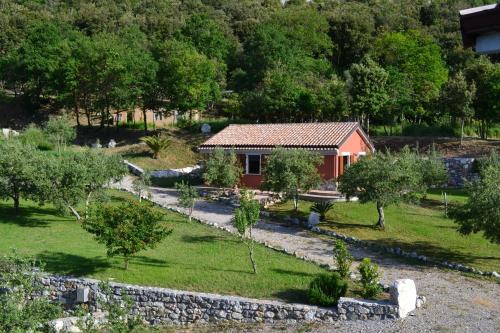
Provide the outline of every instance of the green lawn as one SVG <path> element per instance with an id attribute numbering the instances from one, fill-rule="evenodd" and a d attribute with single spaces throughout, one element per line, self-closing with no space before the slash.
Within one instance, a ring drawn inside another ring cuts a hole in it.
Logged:
<path id="1" fill-rule="evenodd" d="M 373 227 L 377 219 L 377 212 L 374 204 L 344 203 L 336 203 L 333 208 L 327 215 L 327 221 L 321 223 L 320 227 L 358 238 L 366 241 L 370 241 L 382 246 L 399 247 L 407 251 L 414 251 L 432 258 L 465 264 L 481 270 L 500 271 L 500 245 L 493 244 L 484 239 L 479 233 L 468 236 L 463 236 L 458 233 L 456 225 L 451 219 L 446 219 L 440 202 L 441 190 L 434 190 L 428 195 L 428 199 L 419 206 L 403 204 L 399 206 L 390 206 L 385 210 L 386 224 L 386 230 L 380 230 Z M 292 206 L 290 202 L 270 207 L 271 211 L 282 214 L 292 214 Z M 449 191 L 449 201 L 455 204 L 467 200 L 462 191 Z M 300 201 L 299 205 L 300 215 L 306 219 L 311 206 L 310 202 Z"/>
<path id="2" fill-rule="evenodd" d="M 119 282 L 166 287 L 187 290 L 239 295 L 260 298 L 275 298 L 298 302 L 305 302 L 307 286 L 315 274 L 326 271 L 318 266 L 261 246 L 257 246 L 255 255 L 259 272 L 255 275 L 251 273 L 251 267 L 245 247 L 237 238 L 225 232 L 194 222 L 190 223 L 182 216 L 169 212 L 165 213 L 168 224 L 174 229 L 173 233 L 154 249 L 142 252 L 132 258 L 128 271 L 122 270 L 123 262 L 118 258 L 108 259 L 104 247 L 95 242 L 72 217 L 58 217 L 50 206 L 42 207 L 28 201 L 22 201 L 22 214 L 15 218 L 10 202 L 0 202 L 0 253 L 7 253 L 14 247 L 20 254 L 33 255 L 45 262 L 47 271 L 56 273 L 105 279 L 112 278 Z M 114 201 L 119 200 L 128 194 L 113 191 Z"/>

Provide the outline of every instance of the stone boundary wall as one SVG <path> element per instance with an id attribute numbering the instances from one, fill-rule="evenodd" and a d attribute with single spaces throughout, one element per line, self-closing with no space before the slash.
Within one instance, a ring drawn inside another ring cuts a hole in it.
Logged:
<path id="1" fill-rule="evenodd" d="M 465 158 L 453 157 L 451 158 L 444 158 L 443 160 L 447 170 L 448 176 L 448 181 L 447 186 L 452 187 L 462 187 L 465 185 L 465 181 L 471 181 L 477 179 L 478 175 L 473 170 L 474 163 L 476 159 L 474 158 Z"/>
<path id="2" fill-rule="evenodd" d="M 326 308 L 300 304 L 296 304 L 231 296 L 183 291 L 163 288 L 147 287 L 115 283 L 110 283 L 115 299 L 121 299 L 125 294 L 133 301 L 132 314 L 140 316 L 151 324 L 173 325 L 199 323 L 210 323 L 228 321 L 246 323 L 266 323 L 283 322 L 287 323 L 306 322 L 332 322 L 340 320 L 375 320 L 394 319 L 399 317 L 399 307 L 389 301 L 371 301 L 348 298 L 341 298 L 337 307 Z M 104 298 L 98 280 L 47 275 L 41 278 L 41 282 L 48 291 L 47 295 L 51 300 L 60 301 L 65 305 L 66 310 L 73 310 L 77 304 L 86 303 L 91 311 L 98 312 L 102 309 L 98 302 Z"/>
<path id="3" fill-rule="evenodd" d="M 195 165 L 195 166 L 178 169 L 155 170 L 150 172 L 151 177 L 158 178 L 172 178 L 187 175 L 199 176 L 201 172 L 202 168 L 200 165 Z M 124 163 L 127 165 L 129 172 L 137 176 L 138 176 L 144 173 L 144 169 L 124 159 Z"/>

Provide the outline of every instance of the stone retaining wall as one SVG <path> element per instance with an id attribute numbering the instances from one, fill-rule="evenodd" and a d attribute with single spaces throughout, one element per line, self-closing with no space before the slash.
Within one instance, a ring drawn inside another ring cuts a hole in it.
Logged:
<path id="1" fill-rule="evenodd" d="M 146 287 L 115 283 L 110 283 L 115 298 L 120 299 L 126 294 L 133 302 L 132 313 L 142 317 L 151 324 L 176 324 L 209 323 L 223 321 L 230 321 L 246 323 L 272 323 L 277 321 L 291 323 L 308 321 L 315 322 L 331 322 L 339 320 L 370 320 L 393 319 L 398 318 L 398 306 L 388 301 L 368 301 L 349 298 L 341 298 L 337 307 L 327 308 L 298 304 L 293 304 L 276 301 L 259 300 L 246 298 L 175 290 L 162 288 Z M 72 310 L 78 303 L 86 303 L 91 311 L 101 311 L 99 301 L 104 296 L 97 280 L 72 278 L 48 275 L 40 281 L 48 290 L 48 295 L 51 299 L 62 302 L 67 310 Z"/>
<path id="2" fill-rule="evenodd" d="M 451 187 L 462 187 L 465 185 L 465 181 L 472 181 L 478 177 L 474 170 L 473 166 L 476 158 L 444 158 L 444 163 L 446 167 L 448 175 L 448 181 L 447 185 Z"/>

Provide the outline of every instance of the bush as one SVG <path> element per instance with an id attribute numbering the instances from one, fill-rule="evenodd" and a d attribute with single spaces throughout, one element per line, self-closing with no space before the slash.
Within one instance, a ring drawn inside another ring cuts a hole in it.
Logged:
<path id="1" fill-rule="evenodd" d="M 362 296 L 366 298 L 373 298 L 377 296 L 381 292 L 381 288 L 379 284 L 380 276 L 378 271 L 379 267 L 375 264 L 372 264 L 370 258 L 364 258 L 361 263 L 358 267 L 358 269 L 361 275 L 362 292 Z"/>
<path id="2" fill-rule="evenodd" d="M 311 283 L 309 289 L 309 301 L 313 304 L 324 306 L 334 306 L 338 304 L 339 298 L 345 296 L 347 289 L 347 282 L 341 278 L 341 277 L 338 273 L 328 274 L 324 273 L 317 276 Z"/>
<path id="3" fill-rule="evenodd" d="M 30 124 L 20 135 L 20 139 L 23 144 L 28 144 L 36 147 L 37 149 L 46 151 L 54 149 L 54 145 L 49 141 L 47 135 L 38 127 L 34 124 Z"/>
<path id="4" fill-rule="evenodd" d="M 453 137 L 457 136 L 453 127 L 448 125 L 434 125 L 430 126 L 425 124 L 410 124 L 403 127 L 402 136 L 434 136 L 449 137 Z"/>
<path id="5" fill-rule="evenodd" d="M 349 274 L 351 265 L 353 260 L 353 258 L 350 254 L 345 244 L 342 240 L 337 240 L 335 245 L 334 252 L 334 258 L 337 263 L 337 268 L 339 275 L 343 278 L 347 278 Z"/>
<path id="6" fill-rule="evenodd" d="M 333 202 L 330 202 L 326 201 L 324 202 L 318 202 L 314 204 L 311 208 L 311 211 L 314 212 L 318 213 L 320 216 L 320 220 L 323 221 L 326 219 L 326 215 L 333 207 Z"/>

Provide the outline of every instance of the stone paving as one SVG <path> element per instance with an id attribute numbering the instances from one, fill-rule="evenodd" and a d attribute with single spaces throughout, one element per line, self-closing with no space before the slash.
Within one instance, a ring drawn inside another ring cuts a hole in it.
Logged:
<path id="1" fill-rule="evenodd" d="M 500 284 L 492 281 L 467 277 L 457 272 L 447 271 L 435 267 L 413 266 L 402 260 L 377 254 L 367 249 L 349 246 L 349 250 L 356 259 L 369 257 L 380 266 L 382 274 L 382 283 L 389 284 L 400 278 L 409 278 L 415 281 L 418 294 L 426 296 L 427 302 L 422 309 L 418 310 L 410 317 L 396 321 L 385 321 L 337 323 L 330 327 L 326 326 L 316 327 L 313 331 L 361 332 L 500 332 Z M 285 248 L 299 255 L 303 255 L 320 264 L 334 265 L 332 254 L 334 239 L 321 236 L 300 228 L 268 221 L 260 221 L 253 233 L 255 239 L 281 248 Z M 212 222 L 235 231 L 231 224 L 233 208 L 223 204 L 201 200 L 196 204 L 193 214 L 195 218 Z M 152 201 L 162 206 L 179 209 L 176 205 L 177 197 L 175 189 L 156 188 L 151 187 Z M 114 187 L 130 191 L 132 187 L 131 178 L 127 177 Z"/>

